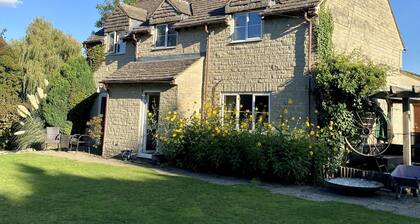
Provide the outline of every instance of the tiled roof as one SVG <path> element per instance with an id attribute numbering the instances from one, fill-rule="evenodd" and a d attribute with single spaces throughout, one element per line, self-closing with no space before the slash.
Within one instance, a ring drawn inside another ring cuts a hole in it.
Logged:
<path id="1" fill-rule="evenodd" d="M 294 11 L 302 11 L 308 9 L 315 8 L 319 4 L 321 0 L 278 0 L 275 2 L 277 3 L 272 6 L 266 9 L 263 14 L 269 15 L 272 14 L 277 14 L 286 13 Z"/>
<path id="2" fill-rule="evenodd" d="M 226 18 L 225 10 L 225 6 L 228 0 L 214 0 L 210 1 L 206 0 L 188 0 L 191 4 L 192 10 L 192 16 L 186 18 L 179 22 L 174 25 L 180 27 L 187 26 L 198 25 L 206 23 L 211 23 L 215 21 L 222 21 Z"/>
<path id="3" fill-rule="evenodd" d="M 129 17 L 136 20 L 142 21 L 146 21 L 147 17 L 147 11 L 144 9 L 140 8 L 125 4 L 121 5 L 120 6 L 127 15 Z"/>
<path id="4" fill-rule="evenodd" d="M 227 14 L 238 11 L 247 10 L 260 9 L 262 14 L 267 16 L 288 13 L 297 12 L 315 8 L 319 4 L 321 0 L 165 0 L 172 4 L 177 10 L 185 16 L 180 16 L 181 14 L 168 11 L 160 15 L 158 22 L 175 22 L 175 27 L 179 28 L 196 26 L 205 24 L 222 23 L 226 20 Z M 130 11 L 130 15 L 136 11 L 131 8 L 142 8 L 138 10 L 139 16 L 135 17 L 140 18 L 147 13 L 147 19 L 149 20 L 154 13 L 164 2 L 164 0 L 140 0 L 135 7 L 127 5 L 123 6 L 131 9 L 123 11 Z M 135 31 L 132 32 L 143 33 L 150 25 L 149 21 L 146 21 L 139 32 Z M 127 25 L 120 22 L 118 24 L 113 21 L 109 21 L 115 23 L 106 26 L 106 28 L 111 25 Z"/>
<path id="5" fill-rule="evenodd" d="M 271 0 L 230 0 L 226 5 L 226 11 L 227 13 L 231 13 L 241 11 L 251 10 L 265 8 L 270 6 Z"/>
<path id="6" fill-rule="evenodd" d="M 93 44 L 104 43 L 105 38 L 104 35 L 104 30 L 102 29 L 98 31 L 97 32 L 90 35 L 83 43 L 85 45 Z"/>
<path id="7" fill-rule="evenodd" d="M 174 81 L 177 75 L 182 72 L 195 62 L 200 59 L 196 58 L 194 59 L 188 59 L 168 60 L 137 62 L 132 62 L 124 66 L 111 75 L 101 82 L 108 83 L 144 83 L 165 82 L 170 83 Z"/>

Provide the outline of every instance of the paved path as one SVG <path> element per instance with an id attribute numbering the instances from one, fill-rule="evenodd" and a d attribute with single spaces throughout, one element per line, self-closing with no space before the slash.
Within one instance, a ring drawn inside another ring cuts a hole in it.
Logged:
<path id="1" fill-rule="evenodd" d="M 270 191 L 274 194 L 279 194 L 291 196 L 313 201 L 335 201 L 364 206 L 371 209 L 387 211 L 403 215 L 420 218 L 420 198 L 406 197 L 396 201 L 394 193 L 386 192 L 380 192 L 372 197 L 358 197 L 341 195 L 333 193 L 322 187 L 302 186 L 289 186 L 277 184 L 261 183 L 257 185 Z M 72 153 L 48 151 L 46 152 L 34 152 L 40 154 L 63 157 L 84 162 L 88 162 L 101 163 L 120 166 L 145 166 L 152 169 L 161 175 L 176 176 L 185 176 L 208 182 L 213 184 L 224 185 L 252 184 L 250 180 L 229 177 L 225 177 L 195 173 L 175 168 L 164 168 L 152 166 L 146 163 L 139 162 L 133 163 L 126 163 L 122 161 L 111 159 L 104 159 L 100 157 L 90 155 L 83 153 Z"/>

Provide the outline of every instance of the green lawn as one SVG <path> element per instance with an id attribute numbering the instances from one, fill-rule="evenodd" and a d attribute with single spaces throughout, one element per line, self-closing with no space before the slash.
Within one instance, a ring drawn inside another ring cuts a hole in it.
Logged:
<path id="1" fill-rule="evenodd" d="M 280 195 L 274 195 L 267 191 L 254 186 L 219 186 L 183 177 L 172 177 L 159 175 L 147 168 L 125 167 L 79 162 L 61 158 L 30 154 L 20 154 L 16 155 L 0 155 L 0 223 L 175 223 L 230 223 L 309 223 L 313 224 L 344 223 L 376 223 L 387 224 L 420 223 L 419 220 L 367 209 L 362 207 L 332 202 L 312 202 Z"/>

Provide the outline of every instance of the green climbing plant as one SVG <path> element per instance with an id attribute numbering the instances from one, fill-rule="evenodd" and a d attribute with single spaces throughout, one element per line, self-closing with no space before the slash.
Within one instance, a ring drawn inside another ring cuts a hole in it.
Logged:
<path id="1" fill-rule="evenodd" d="M 330 145 L 338 150 L 344 151 L 344 136 L 352 135 L 355 131 L 353 126 L 351 125 L 356 112 L 362 112 L 368 110 L 370 106 L 370 101 L 369 96 L 386 85 L 386 79 L 388 71 L 387 67 L 375 64 L 365 57 L 355 53 L 349 55 L 339 54 L 335 52 L 333 45 L 333 38 L 334 24 L 333 17 L 329 9 L 324 5 L 322 5 L 319 12 L 318 24 L 315 31 L 317 47 L 317 62 L 314 73 L 314 93 L 317 99 L 318 121 L 321 126 L 326 126 L 333 122 L 336 132 L 335 141 Z"/>
<path id="2" fill-rule="evenodd" d="M 87 49 L 87 61 L 90 67 L 92 72 L 94 72 L 98 70 L 104 60 L 105 54 L 105 52 L 104 45 L 99 44 L 101 45 L 96 45 Z"/>

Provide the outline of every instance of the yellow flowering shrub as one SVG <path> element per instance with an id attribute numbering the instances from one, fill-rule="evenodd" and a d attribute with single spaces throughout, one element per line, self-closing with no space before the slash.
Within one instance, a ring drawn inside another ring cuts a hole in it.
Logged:
<path id="1" fill-rule="evenodd" d="M 203 172 L 208 172 L 229 175 L 264 178 L 271 179 L 287 183 L 310 183 L 321 180 L 325 167 L 334 168 L 331 161 L 335 161 L 334 154 L 330 152 L 326 139 L 334 129 L 332 124 L 327 128 L 322 129 L 313 124 L 308 120 L 304 120 L 300 117 L 294 117 L 283 114 L 281 118 L 272 123 L 253 117 L 251 113 L 238 119 L 239 115 L 237 112 L 222 114 L 220 107 L 204 106 L 203 113 L 195 112 L 191 117 L 183 118 L 174 112 L 170 112 L 162 117 L 156 138 L 159 142 L 160 151 L 166 156 L 169 162 L 177 166 Z"/>

